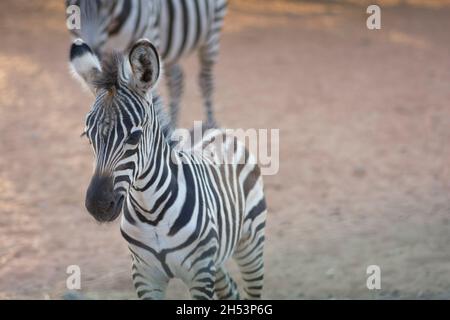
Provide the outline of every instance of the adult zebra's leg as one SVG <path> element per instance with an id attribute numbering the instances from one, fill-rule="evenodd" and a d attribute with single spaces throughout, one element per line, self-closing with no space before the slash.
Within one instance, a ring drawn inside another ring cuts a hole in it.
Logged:
<path id="1" fill-rule="evenodd" d="M 215 293 L 219 299 L 225 299 L 236 300 L 240 299 L 239 292 L 236 284 L 227 271 L 222 267 L 216 272 L 215 289 Z"/>
<path id="2" fill-rule="evenodd" d="M 199 83 L 203 98 L 204 106 L 206 115 L 207 127 L 215 127 L 216 123 L 214 117 L 212 96 L 213 96 L 214 85 L 213 72 L 213 68 L 217 54 L 217 52 L 212 51 L 209 45 L 200 48 L 200 54 L 199 52 L 200 60 L 200 65 Z"/>
<path id="3" fill-rule="evenodd" d="M 177 125 L 179 110 L 179 106 L 183 92 L 184 88 L 184 78 L 182 69 L 180 65 L 176 63 L 166 66 L 166 77 L 170 101 L 170 116 L 171 120 L 172 128 L 175 129 Z"/>
<path id="4" fill-rule="evenodd" d="M 222 28 L 224 18 L 226 11 L 226 3 L 218 6 L 220 7 L 216 9 L 214 20 L 206 39 L 205 43 L 201 46 L 199 51 L 200 69 L 199 79 L 200 89 L 202 91 L 203 101 L 205 109 L 207 124 L 212 127 L 216 127 L 216 122 L 214 118 L 213 101 L 214 81 L 213 72 L 214 64 L 216 63 L 219 52 L 220 33 Z"/>
<path id="5" fill-rule="evenodd" d="M 214 80 L 213 75 L 213 68 L 218 58 L 220 37 L 222 26 L 227 10 L 227 0 L 215 0 L 214 16 L 207 35 L 206 40 L 199 50 L 200 69 L 199 79 L 199 83 L 204 101 L 207 123 L 207 127 L 216 127 L 217 125 L 214 118 L 213 101 Z"/>
<path id="6" fill-rule="evenodd" d="M 162 272 L 155 267 L 152 267 L 148 265 L 139 258 L 132 254 L 133 259 L 132 268 L 132 276 L 133 282 L 137 295 L 139 299 L 148 300 L 159 300 L 164 299 L 169 279 L 166 274 Z"/>

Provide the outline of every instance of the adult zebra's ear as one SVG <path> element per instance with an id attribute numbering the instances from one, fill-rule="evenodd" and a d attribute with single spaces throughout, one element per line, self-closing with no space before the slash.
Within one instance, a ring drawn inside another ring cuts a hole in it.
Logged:
<path id="1" fill-rule="evenodd" d="M 80 39 L 75 39 L 71 46 L 70 53 L 70 62 L 71 68 L 74 74 L 75 74 L 82 84 L 84 84 L 95 94 L 95 90 L 94 83 L 96 78 L 101 72 L 101 66 L 98 58 L 93 52 L 89 46 Z"/>
<path id="2" fill-rule="evenodd" d="M 160 58 L 154 45 L 148 39 L 142 39 L 137 41 L 131 49 L 129 55 L 129 60 L 132 72 L 131 82 L 139 90 L 147 91 L 155 87 L 160 77 L 161 69 Z"/>

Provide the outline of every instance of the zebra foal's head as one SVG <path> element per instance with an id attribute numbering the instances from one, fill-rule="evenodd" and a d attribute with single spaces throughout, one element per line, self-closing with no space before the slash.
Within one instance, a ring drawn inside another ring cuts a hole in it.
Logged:
<path id="1" fill-rule="evenodd" d="M 100 222 L 111 221 L 118 217 L 131 186 L 139 175 L 139 168 L 142 164 L 142 153 L 147 147 L 143 138 L 149 133 L 156 122 L 151 96 L 151 90 L 156 84 L 160 75 L 160 59 L 154 46 L 147 40 L 143 39 L 136 42 L 126 58 L 121 54 L 112 54 L 104 57 L 101 63 L 90 47 L 78 38 L 73 42 L 70 52 L 70 61 L 75 74 L 95 94 L 95 101 L 86 118 L 85 134 L 92 146 L 95 158 L 94 167 L 94 173 L 87 191 L 85 203 L 88 211 Z"/>

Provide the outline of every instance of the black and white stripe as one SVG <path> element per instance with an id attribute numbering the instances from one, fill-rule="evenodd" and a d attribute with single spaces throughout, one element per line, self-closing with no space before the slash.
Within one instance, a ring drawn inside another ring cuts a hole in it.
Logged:
<path id="1" fill-rule="evenodd" d="M 138 39 L 145 38 L 149 39 L 155 44 L 161 55 L 164 62 L 170 99 L 170 110 L 172 125 L 176 127 L 180 101 L 183 91 L 183 72 L 177 61 L 197 48 L 200 64 L 199 83 L 204 101 L 206 117 L 209 124 L 214 124 L 214 120 L 212 99 L 214 84 L 212 70 L 218 56 L 220 34 L 227 6 L 227 0 L 80 0 L 67 0 L 66 5 L 78 5 L 81 9 L 81 30 L 71 30 L 75 36 L 84 40 L 97 53 L 113 50 L 127 51 Z"/>
<path id="2" fill-rule="evenodd" d="M 132 257 L 132 277 L 139 298 L 157 299 L 164 298 L 169 278 L 180 278 L 188 287 L 192 297 L 197 299 L 226 298 L 239 298 L 238 288 L 223 265 L 231 256 L 237 262 L 243 277 L 245 298 L 261 298 L 264 273 L 263 251 L 266 208 L 262 178 L 254 157 L 233 137 L 218 129 L 209 130 L 188 149 L 179 150 L 170 145 L 162 133 L 155 106 L 159 99 L 152 99 L 151 93 L 160 74 L 158 53 L 148 40 L 140 40 L 132 48 L 127 59 L 117 56 L 104 58 L 102 66 L 87 45 L 80 41 L 73 42 L 71 59 L 74 70 L 95 93 L 95 102 L 86 119 L 85 131 L 95 153 L 95 169 L 86 197 L 86 208 L 99 221 L 112 221 L 122 212 L 121 232 L 129 245 Z M 216 147 L 220 154 L 232 155 L 233 162 L 221 163 L 214 158 L 201 156 L 201 151 L 217 141 Z"/>

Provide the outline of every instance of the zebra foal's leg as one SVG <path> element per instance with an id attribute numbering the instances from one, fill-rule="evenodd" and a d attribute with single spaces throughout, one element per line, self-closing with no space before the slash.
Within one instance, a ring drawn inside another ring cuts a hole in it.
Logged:
<path id="1" fill-rule="evenodd" d="M 264 236 L 262 236 L 258 242 L 253 243 L 245 242 L 239 245 L 237 250 L 233 257 L 237 264 L 242 275 L 242 279 L 244 284 L 245 299 L 261 299 L 263 287 L 264 277 L 263 245 L 264 241 Z"/>
<path id="2" fill-rule="evenodd" d="M 236 284 L 227 271 L 222 267 L 216 272 L 215 287 L 215 292 L 219 300 L 220 299 L 239 300 L 240 298 L 239 292 Z"/>
<path id="3" fill-rule="evenodd" d="M 182 69 L 180 65 L 176 63 L 166 66 L 166 77 L 170 102 L 170 117 L 173 130 L 177 125 L 179 110 L 179 106 L 183 92 L 184 88 L 184 77 Z"/>
<path id="4" fill-rule="evenodd" d="M 246 230 L 238 244 L 236 250 L 233 255 L 233 258 L 238 265 L 244 283 L 245 299 L 261 299 L 264 279 L 264 265 L 263 252 L 265 236 L 264 235 L 266 212 L 266 208 L 264 204 L 263 206 L 256 206 L 251 210 L 252 218 L 244 219 L 244 230 Z"/>
<path id="5" fill-rule="evenodd" d="M 148 300 L 159 300 L 164 299 L 169 280 L 166 274 L 165 274 L 156 268 L 149 265 L 144 262 L 136 256 L 132 255 L 133 259 L 132 266 L 132 278 L 133 282 L 137 295 L 139 299 Z"/>
<path id="6" fill-rule="evenodd" d="M 196 262 L 195 266 L 190 270 L 191 276 L 188 283 L 189 291 L 192 298 L 198 300 L 212 300 L 214 297 L 214 287 L 216 274 L 216 270 L 214 266 L 214 262 L 211 260 L 206 261 Z"/>

